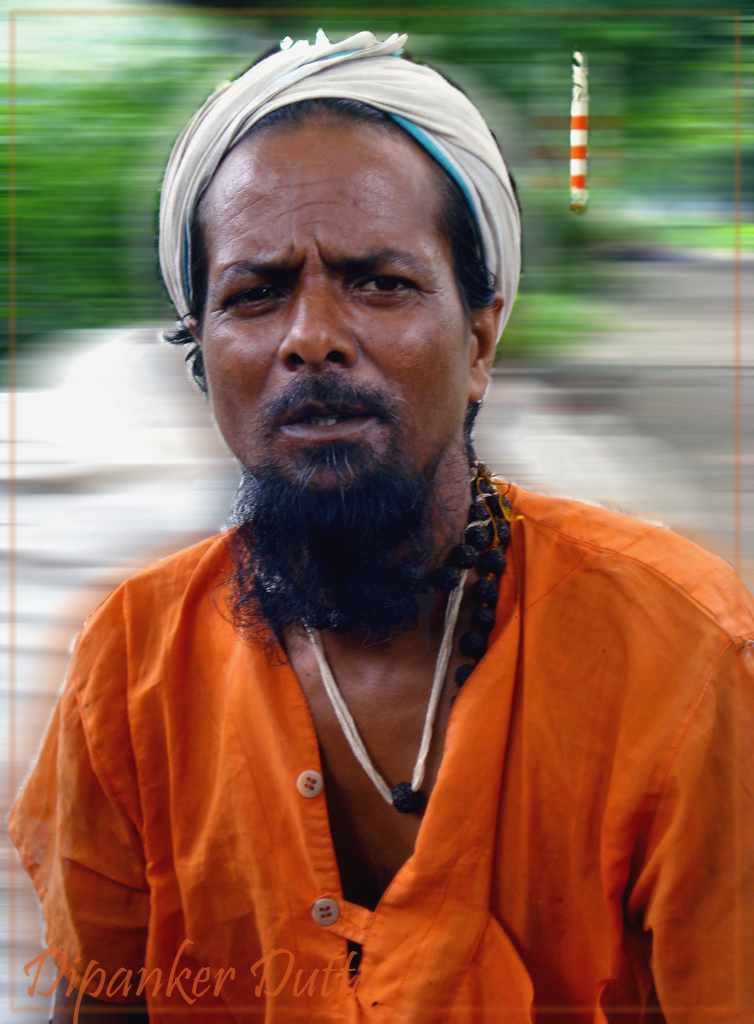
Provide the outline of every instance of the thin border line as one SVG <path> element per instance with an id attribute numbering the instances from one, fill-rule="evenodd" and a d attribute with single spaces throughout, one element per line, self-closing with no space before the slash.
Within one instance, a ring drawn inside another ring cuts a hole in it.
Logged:
<path id="1" fill-rule="evenodd" d="M 9 328 L 8 435 L 8 578 L 9 594 L 8 607 L 9 733 L 9 789 L 8 810 L 12 805 L 16 790 L 16 699 L 15 687 L 17 670 L 16 649 L 17 546 L 16 491 L 17 458 L 16 371 L 16 334 L 17 326 L 16 293 L 16 241 L 17 237 L 16 180 L 16 26 L 15 11 L 11 9 L 9 19 L 9 269 L 8 294 L 9 305 L 8 324 Z M 10 976 L 9 1007 L 11 1012 L 16 1012 L 15 997 L 16 877 L 17 868 L 15 850 L 11 847 L 8 867 L 9 883 L 9 960 Z"/>
<path id="2" fill-rule="evenodd" d="M 358 16 L 401 17 L 406 19 L 460 15 L 467 17 L 529 17 L 550 16 L 554 19 L 577 16 L 616 17 L 702 17 L 707 16 L 740 18 L 740 10 L 736 8 L 710 9 L 706 8 L 665 10 L 636 9 L 632 10 L 608 10 L 589 8 L 546 10 L 511 9 L 507 10 L 442 8 L 407 12 L 405 8 L 318 8 L 316 12 L 308 8 L 216 8 L 200 11 L 193 7 L 177 7 L 166 10 L 142 7 L 132 7 L 127 9 L 41 8 L 17 9 L 19 16 L 137 15 L 153 17 L 183 15 L 199 19 L 205 17 L 273 17 L 280 20 L 296 17 L 305 17 L 314 20 L 320 17 L 351 17 Z"/>
<path id="3" fill-rule="evenodd" d="M 741 13 L 737 11 L 734 17 L 734 126 L 733 165 L 734 226 L 733 306 L 734 389 L 734 565 L 738 572 L 742 571 L 741 476 L 742 464 L 742 405 L 741 382 L 742 358 L 741 303 L 741 91 Z"/>
<path id="4" fill-rule="evenodd" d="M 142 7 L 123 9 L 41 8 L 11 9 L 9 13 L 9 354 L 8 406 L 9 608 L 8 634 L 9 656 L 9 808 L 15 799 L 16 648 L 17 534 L 16 376 L 17 334 L 16 299 L 17 272 L 16 145 L 16 21 L 22 17 L 139 16 L 152 18 L 181 16 L 199 19 L 210 17 L 286 18 L 365 17 L 416 19 L 459 16 L 486 18 L 524 17 L 667 17 L 698 17 L 733 18 L 733 147 L 734 243 L 733 250 L 734 490 L 734 566 L 741 572 L 741 434 L 742 430 L 741 385 L 742 358 L 741 303 L 741 13 L 739 8 L 654 10 L 610 10 L 587 8 L 564 10 L 507 10 L 442 8 L 407 12 L 405 8 L 320 8 L 316 11 L 306 8 L 266 8 L 246 9 L 220 8 L 198 11 L 194 8 L 180 7 L 164 10 Z M 10 924 L 9 965 L 10 969 L 9 1006 L 11 1012 L 37 1012 L 38 1007 L 21 1008 L 15 1005 L 15 932 L 16 916 L 15 895 L 16 857 L 11 849 L 9 861 L 9 918 Z M 736 821 L 736 872 L 740 880 L 740 809 Z M 740 903 L 735 931 L 740 949 Z M 736 1006 L 740 997 L 740 964 L 737 976 Z M 735 747 L 740 750 L 740 730 L 736 730 Z"/>
<path id="5" fill-rule="evenodd" d="M 741 303 L 741 76 L 741 19 L 738 10 L 734 17 L 734 138 L 733 184 L 734 204 L 734 263 L 733 274 L 734 308 L 734 550 L 734 566 L 741 573 L 741 517 L 742 417 L 741 386 L 742 368 Z M 741 828 L 742 800 L 740 780 L 742 740 L 741 715 L 738 708 L 741 700 L 742 682 L 735 673 L 733 695 L 733 740 L 735 761 L 733 795 L 733 866 L 736 890 L 736 901 L 733 925 L 735 954 L 734 993 L 736 1009 L 741 1008 L 742 976 L 741 956 L 743 927 L 741 897 L 742 863 Z"/>

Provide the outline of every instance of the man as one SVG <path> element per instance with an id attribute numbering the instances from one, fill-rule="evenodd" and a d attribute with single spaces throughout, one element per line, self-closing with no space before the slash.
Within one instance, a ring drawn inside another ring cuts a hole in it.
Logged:
<path id="1" fill-rule="evenodd" d="M 163 273 L 220 429 L 244 470 L 232 531 L 151 566 L 114 593 L 87 621 L 43 752 L 12 814 L 12 833 L 39 891 L 60 973 L 55 1021 L 70 1020 L 77 1007 L 147 1000 L 150 1019 L 452 1022 L 597 1021 L 746 1021 L 754 1014 L 751 847 L 753 604 L 726 565 L 663 529 L 612 513 L 494 483 L 474 458 L 469 435 L 518 281 L 518 219 L 512 187 L 496 146 L 472 104 L 431 70 L 398 58 L 403 39 L 360 34 L 341 43 L 297 44 L 264 61 L 208 101 L 176 144 L 163 185 L 160 248 Z"/>

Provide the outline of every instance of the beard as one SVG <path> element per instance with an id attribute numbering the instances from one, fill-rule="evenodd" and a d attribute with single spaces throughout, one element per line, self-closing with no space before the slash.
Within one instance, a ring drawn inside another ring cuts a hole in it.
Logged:
<path id="1" fill-rule="evenodd" d="M 442 450 L 423 471 L 412 464 L 399 438 L 381 455 L 361 441 L 322 442 L 301 449 L 293 477 L 271 461 L 245 469 L 230 519 L 232 564 L 229 605 L 234 624 L 249 638 L 268 647 L 284 643 L 285 634 L 306 625 L 317 629 L 360 630 L 380 639 L 396 636 L 417 626 L 420 610 L 414 595 L 431 591 L 427 581 L 445 518 L 437 498 L 436 477 L 447 448 Z M 388 401 L 373 389 L 355 389 L 327 378 L 301 378 L 285 398 L 268 410 L 272 420 L 284 409 L 306 400 L 325 402 L 333 409 L 346 402 L 369 409 L 372 415 L 393 418 Z M 316 486 L 317 470 L 326 469 L 333 484 Z"/>

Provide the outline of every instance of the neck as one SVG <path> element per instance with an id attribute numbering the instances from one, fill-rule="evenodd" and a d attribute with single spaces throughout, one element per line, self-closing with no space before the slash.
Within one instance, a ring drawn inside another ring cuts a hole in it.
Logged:
<path id="1" fill-rule="evenodd" d="M 451 549 L 460 542 L 467 524 L 471 497 L 471 473 L 468 455 L 465 446 L 460 447 L 456 446 L 446 450 L 442 457 L 435 476 L 434 501 L 436 512 L 434 519 L 433 540 L 433 556 L 429 571 L 433 570 L 444 563 Z"/>
<path id="2" fill-rule="evenodd" d="M 443 637 L 447 594 L 438 594 L 429 610 L 427 628 L 423 630 L 421 625 L 388 639 L 376 638 L 360 629 L 342 633 L 329 629 L 318 634 L 327 659 L 348 705 L 353 701 L 375 702 L 384 707 L 392 707 L 397 700 L 400 704 L 407 699 L 409 693 L 418 697 L 423 711 L 425 707 Z M 286 647 L 289 658 L 301 679 L 300 667 L 307 664 L 313 678 L 317 675 L 310 640 L 304 631 L 294 630 L 286 636 Z M 469 610 L 465 598 L 458 627 L 465 628 Z"/>

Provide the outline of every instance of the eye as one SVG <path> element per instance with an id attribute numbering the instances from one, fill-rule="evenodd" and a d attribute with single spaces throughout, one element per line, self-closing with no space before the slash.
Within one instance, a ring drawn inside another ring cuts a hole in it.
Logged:
<path id="1" fill-rule="evenodd" d="M 405 288 L 413 289 L 415 286 L 409 281 L 400 277 L 388 275 L 378 275 L 371 278 L 363 280 L 358 286 L 362 291 L 373 292 L 393 292 Z"/>
<path id="2" fill-rule="evenodd" d="M 248 305 L 258 305 L 280 298 L 281 292 L 279 288 L 270 284 L 266 284 L 244 289 L 232 295 L 225 300 L 222 305 L 225 311 Z"/>

